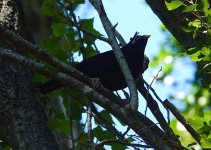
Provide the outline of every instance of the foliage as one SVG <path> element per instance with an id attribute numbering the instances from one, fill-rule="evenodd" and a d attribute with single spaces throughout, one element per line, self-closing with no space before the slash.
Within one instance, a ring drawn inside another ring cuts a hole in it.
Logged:
<path id="1" fill-rule="evenodd" d="M 206 87 L 211 91 L 211 73 L 210 68 L 211 62 L 211 42 L 210 44 L 211 38 L 211 9 L 210 4 L 208 0 L 195 1 L 191 1 L 187 0 L 186 1 L 176 0 L 172 0 L 170 3 L 166 2 L 166 7 L 167 5 L 168 10 L 173 11 L 179 9 L 186 15 L 186 21 L 188 22 L 188 26 L 186 27 L 181 27 L 185 32 L 190 33 L 191 33 L 194 39 L 198 40 L 199 37 L 205 37 L 203 41 L 201 41 L 196 45 L 198 46 L 191 47 L 185 51 L 184 50 L 183 55 L 189 56 L 192 60 L 198 62 L 198 64 L 202 77 L 202 84 Z"/>

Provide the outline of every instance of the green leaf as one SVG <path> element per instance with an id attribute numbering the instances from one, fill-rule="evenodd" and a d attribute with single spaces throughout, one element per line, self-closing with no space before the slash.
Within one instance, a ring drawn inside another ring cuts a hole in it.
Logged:
<path id="1" fill-rule="evenodd" d="M 95 30 L 93 25 L 94 21 L 94 18 L 89 18 L 91 19 L 84 19 L 80 20 L 81 26 L 83 28 L 84 28 L 90 32 L 91 32 L 96 35 L 101 36 L 102 36 L 102 34 L 96 30 Z M 86 43 L 92 45 L 90 44 L 94 44 L 92 43 L 97 39 L 92 37 L 91 37 L 86 34 L 84 36 L 84 40 Z"/>
<path id="2" fill-rule="evenodd" d="M 204 61 L 208 61 L 211 60 L 211 49 L 210 49 L 207 47 L 203 47 L 201 50 L 201 55 L 202 53 L 204 57 L 202 57 Z"/>
<path id="3" fill-rule="evenodd" d="M 98 53 L 93 49 L 93 47 L 89 45 L 85 48 L 86 52 L 86 58 L 89 58 L 94 56 Z"/>
<path id="4" fill-rule="evenodd" d="M 202 27 L 201 26 L 201 21 L 199 19 L 195 19 L 194 21 L 188 23 L 188 26 L 192 26 L 198 28 Z"/>
<path id="5" fill-rule="evenodd" d="M 202 146 L 204 150 L 210 150 L 211 144 L 211 139 L 206 137 L 205 135 L 203 136 L 202 137 L 201 141 L 200 141 Z"/>
<path id="6" fill-rule="evenodd" d="M 48 125 L 51 130 L 54 131 L 59 131 L 67 135 L 71 134 L 70 133 L 70 120 L 68 119 L 49 119 L 48 121 Z"/>
<path id="7" fill-rule="evenodd" d="M 204 121 L 204 125 L 200 128 L 198 130 L 200 134 L 206 134 L 208 136 L 209 135 L 211 130 L 211 126 L 209 125 L 205 122 Z"/>
<path id="8" fill-rule="evenodd" d="M 66 25 L 62 23 L 53 23 L 53 25 L 51 26 L 53 33 L 54 36 L 57 37 L 63 36 L 66 31 Z"/>
<path id="9" fill-rule="evenodd" d="M 208 0 L 200 0 L 199 3 L 198 7 L 197 8 L 202 11 L 205 12 L 205 15 L 209 7 L 209 3 Z"/>
<path id="10" fill-rule="evenodd" d="M 176 9 L 184 4 L 183 3 L 183 2 L 179 0 L 174 0 L 169 3 L 166 1 L 165 2 L 166 5 L 168 10 L 171 10 L 169 11 Z"/>
<path id="11" fill-rule="evenodd" d="M 53 36 L 51 36 L 46 43 L 45 47 L 48 49 L 49 53 L 53 55 L 54 56 L 55 56 L 59 59 L 64 60 L 62 61 L 66 61 L 69 55 L 65 51 L 61 49 L 62 45 L 63 42 L 60 42 L 61 39 Z"/>
<path id="12" fill-rule="evenodd" d="M 114 124 L 113 120 L 110 113 L 108 111 L 104 110 L 100 112 L 101 117 L 102 117 L 111 124 Z"/>
<path id="13" fill-rule="evenodd" d="M 69 109 L 73 109 L 71 110 L 72 112 L 72 119 L 77 120 L 81 120 L 82 116 L 83 109 L 82 109 L 78 103 L 78 105 L 74 104 L 76 105 L 71 105 L 73 106 Z"/>
<path id="14" fill-rule="evenodd" d="M 134 138 L 130 137 L 126 139 L 128 140 L 127 141 L 131 143 L 132 142 L 136 141 Z"/>
<path id="15" fill-rule="evenodd" d="M 42 3 L 41 10 L 44 15 L 50 16 L 54 16 L 56 14 L 55 11 L 54 7 L 53 6 L 55 5 L 56 1 L 54 0 L 46 0 Z"/>
<path id="16" fill-rule="evenodd" d="M 211 8 L 209 11 L 210 14 L 207 16 L 207 20 L 208 24 L 211 24 Z"/>
<path id="17" fill-rule="evenodd" d="M 33 79 L 34 82 L 40 82 L 47 81 L 47 77 L 40 74 L 36 72 L 34 72 Z"/>
<path id="18" fill-rule="evenodd" d="M 190 57 L 192 60 L 198 62 L 196 61 L 201 61 L 203 59 L 198 57 L 201 55 L 200 51 L 199 51 L 191 55 L 190 56 Z"/>
<path id="19" fill-rule="evenodd" d="M 71 3 L 72 7 L 74 10 L 78 8 L 77 7 L 80 5 L 78 4 L 84 4 L 85 2 L 85 0 L 71 0 Z"/>
<path id="20" fill-rule="evenodd" d="M 93 135 L 100 141 L 102 141 L 106 139 L 115 139 L 115 137 L 110 131 L 104 130 L 99 126 L 97 127 L 93 130 Z"/>
<path id="21" fill-rule="evenodd" d="M 120 144 L 113 143 L 115 144 L 111 144 L 112 148 L 112 150 L 122 150 L 127 149 L 127 146 Z"/>
<path id="22" fill-rule="evenodd" d="M 204 115 L 205 121 L 209 123 L 209 121 L 211 125 L 211 110 L 205 110 L 203 111 Z"/>
<path id="23" fill-rule="evenodd" d="M 187 12 L 191 11 L 197 7 L 199 5 L 197 4 L 192 4 L 194 5 L 186 6 L 185 7 L 182 12 Z"/>
<path id="24" fill-rule="evenodd" d="M 181 27 L 182 30 L 188 33 L 191 32 L 192 32 L 196 29 L 189 27 Z"/>

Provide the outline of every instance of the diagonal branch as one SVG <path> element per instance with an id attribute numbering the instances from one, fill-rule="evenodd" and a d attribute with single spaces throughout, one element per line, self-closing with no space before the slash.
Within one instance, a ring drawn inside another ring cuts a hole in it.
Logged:
<path id="1" fill-rule="evenodd" d="M 137 87 L 139 91 L 145 99 L 149 108 L 150 109 L 152 113 L 160 124 L 161 128 L 165 131 L 170 141 L 170 138 L 173 142 L 174 141 L 179 145 L 181 145 L 180 141 L 179 141 L 177 136 L 174 134 L 172 130 L 169 126 L 160 110 L 158 105 L 156 101 L 154 100 L 152 96 L 148 91 L 146 87 L 144 85 L 142 80 L 141 79 L 137 79 L 136 81 Z"/>
<path id="2" fill-rule="evenodd" d="M 200 136 L 191 125 L 192 124 L 189 124 L 187 120 L 180 114 L 178 109 L 169 101 L 166 99 L 163 103 L 172 113 L 177 119 L 177 120 L 181 122 L 187 130 L 198 143 L 200 144 L 201 137 Z"/>
<path id="3" fill-rule="evenodd" d="M 134 79 L 133 78 L 130 70 L 127 64 L 123 54 L 118 45 L 115 34 L 115 29 L 112 24 L 108 18 L 104 8 L 103 4 L 101 0 L 96 1 L 94 0 L 90 0 L 90 2 L 94 7 L 97 11 L 101 20 L 103 26 L 111 42 L 110 44 L 112 48 L 114 51 L 114 53 L 119 64 L 129 89 L 131 97 L 130 107 L 135 110 L 139 109 L 138 108 L 138 95 Z"/>

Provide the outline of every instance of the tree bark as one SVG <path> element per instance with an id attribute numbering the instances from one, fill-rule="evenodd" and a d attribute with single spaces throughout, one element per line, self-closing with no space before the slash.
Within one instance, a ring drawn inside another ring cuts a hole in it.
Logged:
<path id="1" fill-rule="evenodd" d="M 1 132 L 6 140 L 12 147 L 15 150 L 29 150 L 27 149 L 35 150 L 40 149 L 45 150 L 49 149 L 51 150 L 55 150 L 59 149 L 52 135 L 49 131 L 47 125 L 47 119 L 43 110 L 39 102 L 39 98 L 36 92 L 33 88 L 32 79 L 32 73 L 31 71 L 16 63 L 14 63 L 4 59 L 0 59 L 0 63 L 0 118 L 1 122 L 0 127 Z M 2 0 L 0 3 L 0 24 L 1 24 L 8 29 L 14 31 L 18 35 L 31 41 L 29 34 L 28 34 L 26 26 L 24 22 L 22 10 L 20 2 L 17 0 Z M 10 42 L 0 38 L 0 47 L 4 49 L 4 48 L 9 49 L 15 52 L 25 55 L 21 50 L 14 47 Z"/>

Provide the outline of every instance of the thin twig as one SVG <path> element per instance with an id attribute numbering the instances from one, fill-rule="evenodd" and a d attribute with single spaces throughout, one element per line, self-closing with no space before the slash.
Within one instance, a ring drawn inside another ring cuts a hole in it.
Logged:
<path id="1" fill-rule="evenodd" d="M 151 87 L 154 81 L 158 76 L 162 69 L 162 65 L 160 69 L 158 72 L 154 77 L 150 84 L 148 85 L 147 86 L 147 98 L 148 100 L 149 90 Z M 148 106 L 148 103 L 147 103 L 145 111 L 145 115 L 146 115 Z"/>
<path id="2" fill-rule="evenodd" d="M 163 105 L 163 101 L 157 94 L 154 89 L 150 86 L 149 85 L 144 79 L 143 81 L 145 85 L 146 83 L 147 88 L 148 86 L 149 88 L 158 101 L 162 104 L 166 110 L 167 111 L 167 115 L 168 125 L 170 124 L 170 116 L 169 113 L 170 115 L 169 110 L 164 106 L 166 105 Z"/>
<path id="3" fill-rule="evenodd" d="M 154 81 L 158 76 L 159 74 L 162 70 L 162 65 L 160 69 L 154 77 L 153 79 L 147 88 L 148 92 L 149 90 L 149 89 L 152 85 Z"/>
<path id="4" fill-rule="evenodd" d="M 80 26 L 70 19 L 68 19 L 70 18 L 62 13 L 64 12 L 62 12 L 58 9 L 56 9 L 56 12 L 67 21 L 67 23 L 71 25 L 72 26 L 76 27 L 77 29 L 81 31 L 85 34 L 96 38 L 109 44 L 110 44 L 110 40 L 107 38 L 103 37 L 100 35 L 95 34 L 85 29 L 80 27 Z M 61 5 L 59 6 L 65 7 L 62 3 L 57 3 Z"/>
<path id="5" fill-rule="evenodd" d="M 91 101 L 89 105 L 88 105 L 87 120 L 88 124 L 87 122 L 88 134 L 88 139 L 90 144 L 93 145 L 93 140 L 92 125 L 92 109 L 91 104 L 92 106 Z"/>
<path id="6" fill-rule="evenodd" d="M 127 130 L 123 133 L 123 137 L 124 136 L 128 133 L 131 128 L 129 127 L 127 127 Z"/>
<path id="7" fill-rule="evenodd" d="M 92 110 L 95 115 L 94 116 L 101 125 L 105 128 L 110 131 L 120 139 L 120 140 L 125 141 L 124 136 L 113 126 L 106 120 L 103 118 L 101 116 L 94 105 L 93 103 L 92 106 Z"/>
<path id="8" fill-rule="evenodd" d="M 72 116 L 73 118 L 72 113 L 70 101 L 70 98 L 68 102 L 69 102 L 69 108 L 68 106 L 69 110 L 70 118 L 69 116 L 70 120 L 70 128 L 71 132 L 70 133 L 72 144 L 72 149 L 74 150 L 75 148 L 75 143 L 73 131 L 73 124 L 72 126 L 73 122 Z"/>
<path id="9" fill-rule="evenodd" d="M 84 44 L 81 33 L 78 27 L 77 29 L 76 27 L 78 35 L 80 43 L 80 50 L 83 56 L 83 60 L 87 59 L 86 58 L 86 53 L 85 49 Z M 79 21 L 77 21 L 76 16 L 73 10 L 71 3 L 70 3 L 68 11 L 69 9 L 70 13 L 72 16 L 74 23 L 77 24 L 81 29 L 81 24 L 80 19 L 79 17 Z M 71 20 L 70 15 L 69 17 L 70 19 L 68 20 Z"/>
<path id="10" fill-rule="evenodd" d="M 102 146 L 107 145 L 113 143 L 122 144 L 127 146 L 136 147 L 147 148 L 151 148 L 151 146 L 147 145 L 138 144 L 126 143 L 123 142 L 118 140 L 112 139 L 106 139 L 108 140 L 104 140 L 102 141 L 98 144 L 93 147 L 97 149 L 98 148 L 104 147 Z"/>

